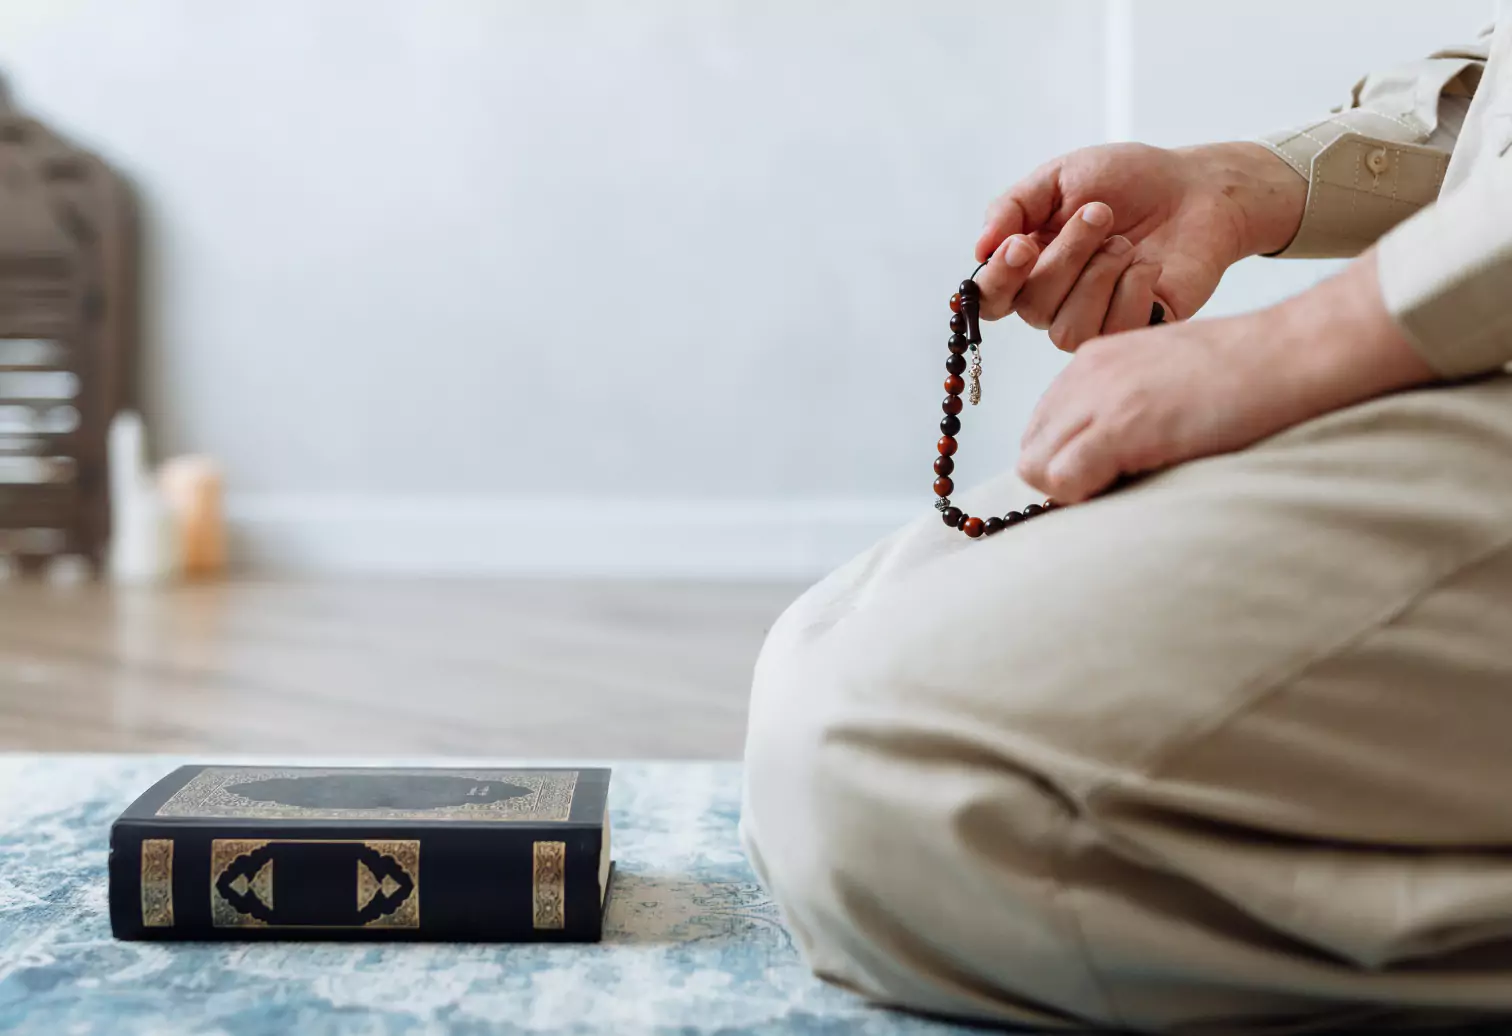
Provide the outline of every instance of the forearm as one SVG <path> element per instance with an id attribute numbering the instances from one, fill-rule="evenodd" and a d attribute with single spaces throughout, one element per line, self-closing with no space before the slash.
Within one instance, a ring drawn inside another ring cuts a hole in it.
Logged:
<path id="1" fill-rule="evenodd" d="M 1288 383 L 1285 396 L 1296 409 L 1290 424 L 1391 392 L 1435 381 L 1439 377 L 1418 352 L 1387 309 L 1378 281 L 1376 253 L 1372 249 L 1348 265 L 1343 271 L 1308 290 L 1252 316 L 1277 354 L 1273 358 L 1278 376 Z"/>

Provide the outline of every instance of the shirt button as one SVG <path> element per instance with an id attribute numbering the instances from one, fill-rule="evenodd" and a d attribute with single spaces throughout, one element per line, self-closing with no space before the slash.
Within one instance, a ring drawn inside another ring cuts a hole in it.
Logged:
<path id="1" fill-rule="evenodd" d="M 1368 154 L 1365 161 L 1368 169 L 1374 174 L 1379 175 L 1385 172 L 1389 167 L 1389 160 L 1387 150 L 1379 147 Z"/>

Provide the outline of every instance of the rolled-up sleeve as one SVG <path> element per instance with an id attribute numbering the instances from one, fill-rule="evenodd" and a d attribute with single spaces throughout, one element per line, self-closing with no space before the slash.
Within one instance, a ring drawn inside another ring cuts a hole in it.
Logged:
<path id="1" fill-rule="evenodd" d="M 1368 76 L 1355 85 L 1348 102 L 1323 118 L 1263 136 L 1258 140 L 1309 182 L 1305 214 L 1292 241 L 1275 256 L 1290 258 L 1350 257 L 1360 253 L 1397 225 L 1437 199 L 1461 121 L 1488 57 L 1490 29 L 1475 43 L 1438 52 L 1429 58 Z"/>
<path id="2" fill-rule="evenodd" d="M 1435 204 L 1402 223 L 1383 238 L 1377 250 L 1377 272 L 1384 303 L 1424 360 L 1444 378 L 1459 378 L 1491 372 L 1512 362 L 1512 155 L 1505 153 L 1482 166 Z"/>

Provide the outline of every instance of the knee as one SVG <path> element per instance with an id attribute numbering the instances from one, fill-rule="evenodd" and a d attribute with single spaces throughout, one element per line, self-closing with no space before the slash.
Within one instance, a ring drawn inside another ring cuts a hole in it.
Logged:
<path id="1" fill-rule="evenodd" d="M 794 603 L 772 627 L 754 671 L 744 759 L 742 837 L 766 885 L 785 905 L 844 887 L 863 889 L 884 874 L 890 881 L 906 867 L 877 868 L 877 853 L 884 850 L 895 864 L 928 850 L 919 827 L 927 822 L 936 845 L 957 825 L 970 828 L 981 819 L 980 792 L 1009 774 L 1022 785 L 1025 763 L 1004 758 L 1033 739 L 1023 730 L 1011 736 L 971 703 L 1003 695 L 962 695 L 959 679 L 951 690 L 934 683 L 947 634 L 926 614 L 919 615 L 912 634 L 905 633 L 877 607 L 854 609 L 812 591 Z M 1035 693 L 1027 680 L 1014 694 L 1022 717 Z M 1044 794 L 1039 780 L 1029 781 L 1035 794 Z"/>
<path id="2" fill-rule="evenodd" d="M 1081 994 L 1079 965 L 1046 887 L 1070 810 L 1045 761 L 1058 753 L 1035 730 L 1058 696 L 1034 660 L 1046 645 L 1028 624 L 980 638 L 976 651 L 944 650 L 961 632 L 960 616 L 940 613 L 889 593 L 854 603 L 811 594 L 795 603 L 774 626 L 756 664 L 747 737 L 741 834 L 748 857 L 815 972 L 885 1002 L 945 1013 L 1012 1017 L 1002 1002 L 1032 998 L 1046 1006 L 1048 1018 Z M 998 990 L 1005 1000 L 984 1003 L 981 991 Z"/>
<path id="3" fill-rule="evenodd" d="M 949 968 L 927 947 L 939 926 L 967 931 L 976 898 L 1016 887 L 1018 879 L 1005 871 L 1042 875 L 1046 813 L 1059 808 L 1039 783 L 1007 767 L 985 747 L 979 720 L 929 696 L 896 674 L 914 661 L 910 645 L 877 643 L 864 653 L 831 634 L 801 600 L 774 626 L 756 667 L 746 748 L 741 836 L 748 856 L 815 972 L 882 1000 L 930 1009 L 960 1009 L 940 988 L 940 974 Z"/>
<path id="4" fill-rule="evenodd" d="M 819 842 L 816 819 L 821 797 L 827 794 L 821 778 L 828 710 L 833 700 L 832 686 L 828 683 L 814 654 L 812 638 L 804 633 L 812 614 L 810 595 L 806 595 L 788 609 L 770 631 L 755 665 L 743 763 L 744 775 L 741 832 L 746 851 L 766 887 L 801 888 L 809 885 L 819 857 L 827 851 Z"/>
<path id="5" fill-rule="evenodd" d="M 854 870 L 851 855 L 867 841 L 872 809 L 854 800 L 845 773 L 845 748 L 835 735 L 846 726 L 855 705 L 850 692 L 858 675 L 832 651 L 831 608 L 836 604 L 816 588 L 791 605 L 770 631 L 755 666 L 745 748 L 741 838 L 747 854 L 763 885 L 781 908 L 788 927 L 811 964 L 820 972 L 837 970 L 826 966 L 828 949 L 840 927 L 833 890 Z"/>

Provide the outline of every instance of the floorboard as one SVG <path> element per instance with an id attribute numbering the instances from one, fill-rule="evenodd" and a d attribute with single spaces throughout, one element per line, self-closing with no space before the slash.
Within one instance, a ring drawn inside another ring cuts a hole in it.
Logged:
<path id="1" fill-rule="evenodd" d="M 750 671 L 766 629 L 800 587 L 774 584 L 731 585 L 613 582 L 271 581 L 189 586 L 157 591 L 10 581 L 0 583 L 0 749 L 549 757 L 734 759 L 740 755 Z"/>

